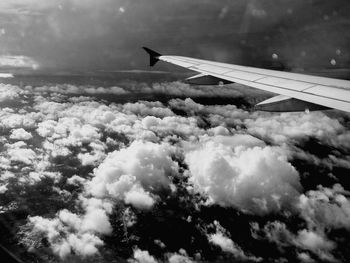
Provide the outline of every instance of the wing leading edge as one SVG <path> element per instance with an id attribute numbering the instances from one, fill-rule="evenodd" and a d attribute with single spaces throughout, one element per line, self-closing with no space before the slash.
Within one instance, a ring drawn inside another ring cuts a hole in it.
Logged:
<path id="1" fill-rule="evenodd" d="M 259 103 L 257 108 L 261 110 L 276 111 L 296 111 L 308 109 L 313 110 L 332 108 L 348 112 L 350 112 L 350 81 L 286 72 L 242 66 L 180 56 L 165 56 L 148 48 L 143 47 L 150 56 L 150 65 L 153 66 L 160 60 L 200 73 L 201 79 L 204 76 L 210 76 L 225 83 L 234 82 L 281 95 L 269 101 Z"/>

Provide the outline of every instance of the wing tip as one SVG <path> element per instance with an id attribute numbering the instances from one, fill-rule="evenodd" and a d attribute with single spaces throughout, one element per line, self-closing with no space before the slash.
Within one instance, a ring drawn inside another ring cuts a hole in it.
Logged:
<path id="1" fill-rule="evenodd" d="M 161 54 L 149 48 L 144 46 L 145 47 L 141 47 L 149 54 L 150 58 L 150 66 L 152 67 L 159 61 L 159 57 L 162 56 Z"/>

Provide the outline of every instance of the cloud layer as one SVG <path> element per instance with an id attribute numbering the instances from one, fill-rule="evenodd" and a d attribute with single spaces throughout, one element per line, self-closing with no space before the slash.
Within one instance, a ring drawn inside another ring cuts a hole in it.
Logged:
<path id="1" fill-rule="evenodd" d="M 228 263 L 236 260 L 252 262 L 284 260 L 346 262 L 349 227 L 349 185 L 345 179 L 350 167 L 350 145 L 346 142 L 349 135 L 349 119 L 337 112 L 285 113 L 278 114 L 246 111 L 234 105 L 206 105 L 193 101 L 204 96 L 217 97 L 214 92 L 198 96 L 192 92 L 194 99 L 180 99 L 176 97 L 190 95 L 177 83 L 161 83 L 165 90 L 174 90 L 173 96 L 164 101 L 150 100 L 126 101 L 121 98 L 133 93 L 131 88 L 106 88 L 90 87 L 83 91 L 83 87 L 71 85 L 21 88 L 13 85 L 0 85 L 0 98 L 5 106 L 0 110 L 1 129 L 0 176 L 1 214 L 9 215 L 19 211 L 24 215 L 19 221 L 15 240 L 23 245 L 31 255 L 40 259 L 49 257 L 63 261 L 90 260 L 108 261 L 110 257 L 137 262 L 193 262 L 221 260 Z M 157 95 L 159 88 L 145 85 L 142 92 Z M 110 100 L 99 98 L 101 94 L 109 95 Z M 265 246 L 270 246 L 272 251 L 266 252 Z"/>

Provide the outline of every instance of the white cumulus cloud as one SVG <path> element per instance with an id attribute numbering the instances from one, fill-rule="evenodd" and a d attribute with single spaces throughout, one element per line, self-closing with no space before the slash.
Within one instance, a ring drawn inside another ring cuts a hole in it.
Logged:
<path id="1" fill-rule="evenodd" d="M 302 215 L 307 221 L 311 226 L 315 226 L 327 228 L 344 228 L 350 231 L 350 204 L 349 191 L 345 191 L 343 187 L 339 184 L 335 184 L 332 188 L 330 188 L 319 186 L 317 190 L 311 190 L 300 196 L 298 205 L 300 209 Z"/>
<path id="2" fill-rule="evenodd" d="M 166 144 L 157 144 L 148 142 L 135 141 L 127 148 L 110 153 L 99 167 L 95 169 L 93 179 L 89 182 L 88 187 L 90 193 L 98 198 L 111 197 L 117 198 L 123 200 L 137 207 L 150 207 L 154 202 L 150 193 L 157 189 L 164 188 L 168 188 L 170 184 L 169 176 L 176 172 L 178 165 L 171 158 L 171 146 Z"/>
<path id="3" fill-rule="evenodd" d="M 223 206 L 233 206 L 243 211 L 258 214 L 265 214 L 271 212 L 280 210 L 284 206 L 289 207 L 299 195 L 302 188 L 299 181 L 299 175 L 293 166 L 287 161 L 285 156 L 281 155 L 281 150 L 274 147 L 248 146 L 236 146 L 210 141 L 200 146 L 196 149 L 186 154 L 186 163 L 188 163 L 192 181 L 195 187 L 201 192 L 206 193 L 212 202 L 217 203 Z"/>
<path id="4" fill-rule="evenodd" d="M 135 249 L 133 255 L 133 260 L 130 262 L 139 263 L 156 263 L 158 262 L 154 257 L 150 255 L 148 251 L 141 250 L 139 249 Z"/>
<path id="5" fill-rule="evenodd" d="M 28 132 L 22 128 L 18 128 L 20 129 L 16 129 L 12 130 L 10 137 L 10 139 L 21 140 L 28 140 L 32 138 L 33 137 L 31 133 Z"/>

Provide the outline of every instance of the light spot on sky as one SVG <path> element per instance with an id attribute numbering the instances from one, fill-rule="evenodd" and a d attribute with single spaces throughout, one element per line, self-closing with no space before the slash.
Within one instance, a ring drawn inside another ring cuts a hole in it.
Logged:
<path id="1" fill-rule="evenodd" d="M 341 55 L 341 50 L 339 49 L 337 49 L 336 52 L 337 55 Z"/>
<path id="2" fill-rule="evenodd" d="M 219 15 L 220 20 L 221 19 L 225 18 L 228 12 L 228 7 L 226 6 L 222 8 L 220 14 Z"/>
<path id="3" fill-rule="evenodd" d="M 337 63 L 335 59 L 331 59 L 331 62 L 330 60 L 331 65 L 335 66 Z"/>
<path id="4" fill-rule="evenodd" d="M 262 9 L 252 8 L 251 13 L 252 16 L 258 18 L 264 18 L 266 15 L 266 11 Z"/>
<path id="5" fill-rule="evenodd" d="M 276 60 L 279 58 L 277 54 L 275 52 L 273 55 L 272 53 L 272 57 L 275 61 Z"/>
<path id="6" fill-rule="evenodd" d="M 125 12 L 125 8 L 124 7 L 120 7 L 119 10 L 120 13 L 124 13 Z"/>

